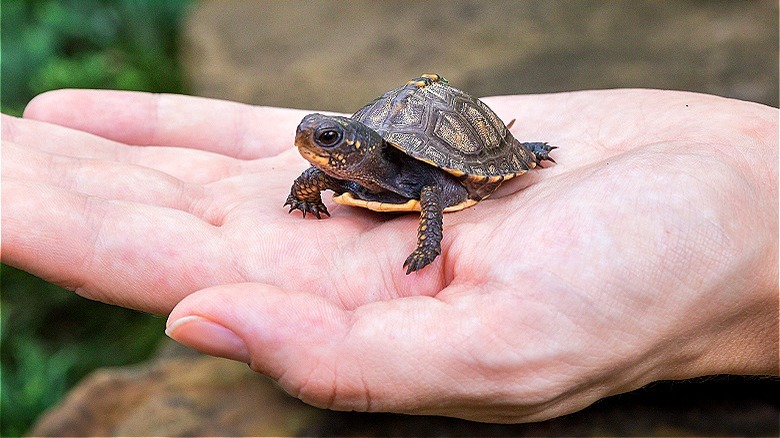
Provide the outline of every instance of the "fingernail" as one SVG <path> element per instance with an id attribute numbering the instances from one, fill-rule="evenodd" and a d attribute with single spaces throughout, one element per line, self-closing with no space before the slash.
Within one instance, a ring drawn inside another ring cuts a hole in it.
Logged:
<path id="1" fill-rule="evenodd" d="M 180 343 L 212 356 L 222 357 L 246 363 L 250 362 L 250 356 L 244 341 L 232 331 L 217 323 L 200 316 L 190 315 L 176 320 L 168 325 L 165 334 Z"/>

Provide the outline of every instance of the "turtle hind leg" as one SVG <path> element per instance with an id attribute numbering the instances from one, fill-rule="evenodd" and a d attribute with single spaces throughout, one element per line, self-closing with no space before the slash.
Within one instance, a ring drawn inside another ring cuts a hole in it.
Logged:
<path id="1" fill-rule="evenodd" d="M 404 267 L 407 275 L 411 273 L 419 270 L 431 263 L 441 252 L 441 242 L 443 235 L 443 202 L 440 188 L 433 186 L 426 186 L 422 189 L 420 199 L 421 209 L 421 213 L 418 231 L 417 248 L 409 256 L 404 263 Z"/>
<path id="2" fill-rule="evenodd" d="M 532 152 L 536 160 L 537 165 L 544 161 L 556 162 L 553 158 L 549 157 L 549 153 L 553 150 L 558 148 L 555 146 L 551 146 L 546 142 L 532 142 L 528 143 L 521 143 L 521 145 Z"/>

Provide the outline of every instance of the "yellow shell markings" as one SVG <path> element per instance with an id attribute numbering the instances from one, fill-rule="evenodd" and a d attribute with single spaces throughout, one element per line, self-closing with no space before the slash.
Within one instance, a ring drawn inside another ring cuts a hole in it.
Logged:
<path id="1" fill-rule="evenodd" d="M 427 79 L 432 81 L 437 82 L 441 81 L 447 83 L 447 81 L 443 79 L 440 75 L 436 74 L 427 74 L 427 73 L 420 76 L 423 79 Z M 422 88 L 428 85 L 425 80 L 411 80 L 407 82 L 407 85 L 414 85 L 418 87 L 418 88 Z"/>
<path id="2" fill-rule="evenodd" d="M 378 212 L 406 212 L 421 211 L 419 200 L 411 199 L 402 204 L 387 203 L 376 201 L 368 201 L 356 198 L 351 192 L 346 192 L 340 195 L 334 195 L 333 200 L 338 204 L 364 208 Z M 459 211 L 475 205 L 478 201 L 472 199 L 468 199 L 458 204 L 447 207 L 443 210 L 446 213 Z"/>

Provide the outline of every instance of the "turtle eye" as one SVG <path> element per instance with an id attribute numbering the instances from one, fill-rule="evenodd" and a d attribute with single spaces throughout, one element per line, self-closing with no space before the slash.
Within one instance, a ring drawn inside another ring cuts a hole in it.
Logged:
<path id="1" fill-rule="evenodd" d="M 316 141 L 321 145 L 327 147 L 333 146 L 338 143 L 341 139 L 341 134 L 339 131 L 332 129 L 326 129 L 316 134 Z"/>

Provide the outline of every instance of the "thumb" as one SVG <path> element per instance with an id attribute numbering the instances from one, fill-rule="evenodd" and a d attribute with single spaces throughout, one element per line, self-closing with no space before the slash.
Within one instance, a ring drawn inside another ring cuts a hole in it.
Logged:
<path id="1" fill-rule="evenodd" d="M 452 396 L 452 365 L 459 361 L 451 356 L 460 349 L 449 345 L 456 331 L 452 325 L 458 320 L 455 307 L 432 297 L 412 297 L 368 304 L 351 311 L 318 295 L 262 284 L 247 283 L 212 287 L 193 294 L 181 301 L 169 316 L 167 334 L 175 340 L 206 353 L 249 363 L 253 369 L 274 379 L 289 393 L 310 404 L 320 407 L 341 410 L 436 413 L 445 394 Z"/>

